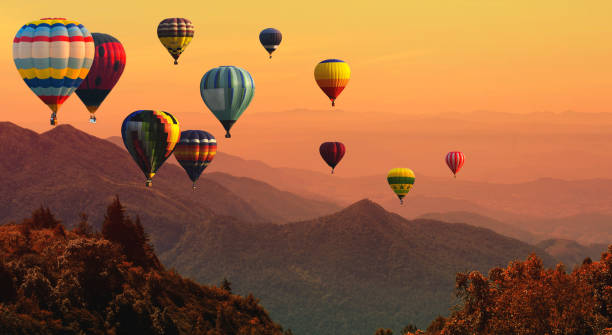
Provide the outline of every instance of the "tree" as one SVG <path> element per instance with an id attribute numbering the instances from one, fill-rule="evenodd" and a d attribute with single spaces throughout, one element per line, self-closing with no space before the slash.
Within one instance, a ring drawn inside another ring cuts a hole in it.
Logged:
<path id="1" fill-rule="evenodd" d="M 374 335 L 393 335 L 393 334 L 392 330 L 388 329 L 378 328 L 380 329 L 377 329 Z"/>
<path id="2" fill-rule="evenodd" d="M 231 283 L 228 279 L 224 277 L 224 278 L 221 283 L 221 288 L 229 293 L 232 293 L 231 284 Z"/>
<path id="3" fill-rule="evenodd" d="M 80 213 L 80 220 L 76 227 L 72 231 L 77 234 L 82 236 L 89 237 L 93 235 L 94 234 L 94 230 L 90 223 L 88 221 L 88 215 L 84 213 Z"/>
<path id="4" fill-rule="evenodd" d="M 403 335 L 410 333 L 413 333 L 417 331 L 419 329 L 413 324 L 407 324 L 403 329 L 401 333 Z"/>

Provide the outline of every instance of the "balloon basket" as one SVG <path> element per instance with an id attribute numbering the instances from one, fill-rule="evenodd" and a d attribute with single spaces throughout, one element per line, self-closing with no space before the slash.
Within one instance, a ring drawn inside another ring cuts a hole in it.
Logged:
<path id="1" fill-rule="evenodd" d="M 148 187 L 152 187 L 152 181 L 151 179 L 147 179 L 145 183 L 145 186 Z"/>

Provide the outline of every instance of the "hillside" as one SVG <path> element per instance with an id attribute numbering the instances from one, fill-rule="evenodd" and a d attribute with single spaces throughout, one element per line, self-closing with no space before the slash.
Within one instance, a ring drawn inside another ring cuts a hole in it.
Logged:
<path id="1" fill-rule="evenodd" d="M 344 177 L 340 171 L 334 175 L 301 169 L 272 167 L 260 161 L 244 159 L 221 152 L 206 172 L 222 171 L 235 176 L 252 178 L 273 185 L 281 190 L 293 193 L 307 198 L 347 205 L 363 198 L 369 198 L 382 205 L 385 209 L 411 219 L 430 213 L 469 212 L 496 220 L 516 229 L 511 236 L 531 239 L 534 234 L 538 239 L 557 238 L 573 239 L 583 243 L 609 243 L 612 238 L 612 179 L 567 180 L 546 178 L 512 184 L 492 183 L 464 180 L 461 174 L 457 179 L 432 177 L 415 170 L 417 177 L 414 190 L 406 197 L 406 206 L 401 206 L 390 190 L 385 179 L 385 169 L 380 175 L 359 177 Z M 487 222 L 473 217 L 476 222 L 465 222 L 474 225 Z M 114 137 L 109 140 L 120 145 L 121 138 Z"/>
<path id="2" fill-rule="evenodd" d="M 0 225 L 0 328 L 3 334 L 51 334 L 66 335 L 89 334 L 177 334 L 245 334 L 282 335 L 282 328 L 270 320 L 267 313 L 253 296 L 241 297 L 230 293 L 227 289 L 203 286 L 182 277 L 173 271 L 166 271 L 149 250 L 137 261 L 132 259 L 128 251 L 137 248 L 139 244 L 124 244 L 108 240 L 104 231 L 103 236 L 82 230 L 69 232 L 54 220 L 52 214 L 40 208 L 21 224 Z M 144 238 L 142 246 L 150 250 Z M 109 238 L 116 236 L 109 233 Z"/>
<path id="3" fill-rule="evenodd" d="M 532 244 L 533 244 L 540 240 L 533 234 L 514 226 L 505 223 L 495 219 L 474 213 L 459 211 L 453 211 L 449 212 L 443 212 L 429 213 L 419 216 L 419 218 L 437 220 L 452 223 L 463 223 L 492 230 L 499 234 L 514 238 Z"/>
<path id="4" fill-rule="evenodd" d="M 589 257 L 593 260 L 598 260 L 601 256 L 602 252 L 607 249 L 605 244 L 597 244 L 583 245 L 571 240 L 557 239 L 548 239 L 535 244 L 557 259 L 562 262 L 570 269 L 577 265 L 581 265 L 585 258 Z"/>
<path id="5" fill-rule="evenodd" d="M 378 326 L 402 327 L 409 321 L 425 327 L 437 314 L 445 314 L 452 303 L 453 282 L 457 271 L 486 270 L 495 266 L 505 266 L 510 260 L 521 259 L 534 252 L 543 257 L 546 264 L 552 266 L 556 261 L 541 249 L 495 233 L 490 230 L 462 224 L 452 224 L 422 219 L 410 221 L 387 211 L 372 201 L 362 200 L 337 213 L 316 219 L 283 225 L 265 224 L 245 224 L 233 218 L 222 218 L 200 222 L 193 225 L 176 247 L 162 255 L 162 261 L 201 283 L 215 283 L 224 277 L 230 278 L 237 293 L 255 292 L 274 318 L 298 334 L 372 334 Z"/>
<path id="6" fill-rule="evenodd" d="M 58 217 L 69 226 L 76 222 L 80 212 L 90 213 L 94 225 L 102 221 L 101 211 L 114 195 L 118 195 L 133 214 L 139 213 L 146 224 L 157 250 L 163 251 L 171 247 L 184 232 L 184 227 L 188 222 L 205 220 L 215 214 L 233 216 L 244 221 L 261 222 L 278 222 L 312 218 L 332 212 L 338 208 L 333 205 L 288 195 L 270 186 L 251 180 L 240 179 L 240 183 L 248 185 L 248 194 L 232 190 L 211 178 L 202 178 L 197 183 L 198 188 L 194 193 L 185 172 L 179 167 L 167 164 L 161 167 L 154 179 L 152 188 L 145 188 L 143 175 L 126 151 L 106 141 L 80 131 L 68 125 L 60 125 L 47 132 L 39 134 L 7 122 L 0 122 L 0 154 L 3 158 L 0 162 L 0 175 L 7 176 L 0 185 L 0 201 L 7 206 L 0 207 L 0 223 L 17 220 L 29 213 L 32 206 L 45 205 L 55 209 Z M 231 176 L 218 174 L 219 178 L 235 186 Z M 310 212 L 305 214 L 304 207 L 310 208 Z"/>

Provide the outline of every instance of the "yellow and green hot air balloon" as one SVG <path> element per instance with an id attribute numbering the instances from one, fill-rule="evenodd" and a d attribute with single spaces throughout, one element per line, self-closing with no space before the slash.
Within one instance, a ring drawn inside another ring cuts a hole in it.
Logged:
<path id="1" fill-rule="evenodd" d="M 333 106 L 335 106 L 335 100 L 347 85 L 351 75 L 351 70 L 347 63 L 341 60 L 335 59 L 327 59 L 317 64 L 314 73 L 315 79 L 318 85 L 331 101 Z"/>
<path id="2" fill-rule="evenodd" d="M 403 198 L 410 190 L 412 188 L 415 181 L 415 176 L 412 170 L 407 168 L 392 168 L 388 174 L 387 179 L 390 186 L 393 191 L 398 197 L 400 199 L 400 203 L 403 204 Z"/>

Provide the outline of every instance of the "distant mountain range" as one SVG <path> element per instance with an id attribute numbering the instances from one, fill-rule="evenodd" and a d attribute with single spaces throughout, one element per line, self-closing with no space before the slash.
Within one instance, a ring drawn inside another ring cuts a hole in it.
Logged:
<path id="1" fill-rule="evenodd" d="M 572 239 L 584 244 L 612 242 L 612 180 L 595 179 L 570 181 L 548 178 L 515 184 L 500 184 L 466 181 L 450 178 L 435 178 L 417 174 L 414 190 L 406 198 L 405 205 L 401 207 L 386 183 L 386 175 L 344 178 L 340 171 L 333 175 L 291 168 L 274 168 L 260 161 L 248 160 L 220 152 L 204 174 L 219 171 L 236 176 L 247 177 L 262 181 L 281 189 L 309 199 L 335 203 L 346 206 L 363 198 L 369 198 L 379 203 L 386 209 L 410 219 L 433 213 L 452 213 L 448 219 L 440 218 L 444 221 L 462 222 L 491 228 L 498 232 L 532 242 L 551 238 Z M 114 137 L 109 140 L 123 148 L 122 138 Z M 507 227 L 501 231 L 491 227 L 500 225 L 490 220 L 501 222 Z M 462 217 L 457 214 L 466 212 L 473 213 Z M 482 216 L 492 218 L 483 221 Z"/>
<path id="2" fill-rule="evenodd" d="M 153 180 L 153 187 L 149 189 L 144 186 L 144 176 L 127 152 L 108 142 L 80 131 L 68 125 L 60 125 L 47 132 L 39 134 L 6 122 L 0 122 L 0 140 L 3 144 L 0 148 L 0 175 L 5 177 L 0 185 L 0 200 L 5 206 L 0 207 L 0 223 L 18 219 L 29 214 L 34 206 L 44 205 L 53 208 L 58 216 L 69 225 L 77 221 L 80 212 L 91 213 L 94 225 L 101 222 L 103 209 L 114 195 L 119 195 L 120 199 L 134 214 L 139 213 L 147 224 L 155 245 L 162 252 L 178 241 L 188 223 L 207 219 L 215 215 L 230 215 L 242 220 L 254 222 L 285 222 L 313 218 L 336 211 L 339 207 L 333 204 L 290 195 L 271 186 L 248 178 L 238 178 L 219 173 L 213 178 L 202 178 L 197 182 L 198 189 L 193 193 L 190 181 L 182 168 L 169 164 L 162 166 Z M 249 192 L 233 191 L 238 183 Z"/>
<path id="3" fill-rule="evenodd" d="M 397 211 L 406 216 L 438 211 L 450 203 L 456 204 L 457 210 L 466 210 L 460 205 L 471 202 L 462 199 L 431 195 L 409 195 L 407 205 L 400 208 L 385 182 L 378 177 L 344 178 L 300 170 L 270 168 L 259 162 L 247 161 L 221 153 L 199 181 L 196 192 L 191 191 L 191 183 L 182 169 L 174 164 L 165 164 L 154 178 L 152 189 L 145 188 L 143 175 L 123 148 L 65 125 L 41 134 L 5 122 L 0 124 L 0 156 L 0 175 L 8 177 L 0 185 L 0 201 L 7 205 L 0 208 L 0 222 L 19 220 L 40 204 L 50 206 L 58 217 L 69 224 L 77 221 L 79 212 L 89 212 L 92 224 L 102 222 L 101 213 L 114 195 L 118 195 L 132 216 L 139 214 L 164 264 L 204 284 L 217 284 L 224 277 L 229 278 L 236 292 L 243 294 L 253 291 L 275 320 L 299 334 L 372 334 L 376 327 L 402 327 L 411 321 L 424 328 L 437 314 L 445 314 L 452 303 L 452 290 L 456 271 L 487 271 L 494 266 L 505 266 L 510 260 L 523 259 L 531 252 L 535 252 L 550 266 L 557 261 L 539 247 L 474 226 L 421 219 L 410 221 L 390 211 Z M 340 211 L 341 206 L 360 194 L 384 194 L 387 210 L 370 200 L 361 200 Z M 478 194 L 488 194 L 490 204 L 499 188 L 508 187 L 513 192 L 512 185 L 505 186 L 456 182 L 465 187 L 482 187 Z M 416 190 L 427 190 L 429 185 L 440 194 L 443 182 L 423 177 Z M 572 196 L 559 202 L 562 206 L 576 197 Z M 261 174 L 262 178 L 254 178 L 249 174 Z M 510 229 L 498 224 L 494 229 Z"/>
<path id="4" fill-rule="evenodd" d="M 565 264 L 570 272 L 574 266 L 581 264 L 588 256 L 593 261 L 599 261 L 602 253 L 607 250 L 607 244 L 598 244 L 582 245 L 572 240 L 558 239 L 549 239 L 538 243 L 537 246 L 543 249 L 548 253 Z"/>

